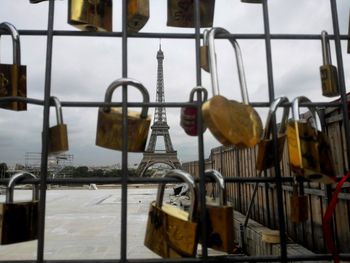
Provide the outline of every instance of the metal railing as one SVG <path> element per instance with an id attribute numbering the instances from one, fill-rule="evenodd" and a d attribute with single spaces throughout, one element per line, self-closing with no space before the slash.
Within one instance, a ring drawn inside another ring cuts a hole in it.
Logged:
<path id="1" fill-rule="evenodd" d="M 275 164 L 275 178 L 231 178 L 225 181 L 229 183 L 242 183 L 246 181 L 255 182 L 275 182 L 277 187 L 278 213 L 280 230 L 281 250 L 280 256 L 242 256 L 230 255 L 217 257 L 209 256 L 205 240 L 207 233 L 206 226 L 202 224 L 203 241 L 201 257 L 174 260 L 164 259 L 127 259 L 127 231 L 128 185 L 138 183 L 150 184 L 151 183 L 172 182 L 177 180 L 157 178 L 132 178 L 128 176 L 128 163 L 127 140 L 123 140 L 122 161 L 122 176 L 118 178 L 62 178 L 56 179 L 48 178 L 48 137 L 51 88 L 53 41 L 55 36 L 85 36 L 122 38 L 122 77 L 128 77 L 128 38 L 146 38 L 193 39 L 196 52 L 196 83 L 199 87 L 202 83 L 200 63 L 200 40 L 202 36 L 200 32 L 200 23 L 199 0 L 194 0 L 195 12 L 195 28 L 193 34 L 167 33 L 127 33 L 127 0 L 122 0 L 122 32 L 87 32 L 54 30 L 55 0 L 49 0 L 47 30 L 19 30 L 21 36 L 46 36 L 47 40 L 44 100 L 30 98 L 26 99 L 17 97 L 1 98 L 0 102 L 9 101 L 25 101 L 29 103 L 43 106 L 43 127 L 42 142 L 41 175 L 40 180 L 26 179 L 22 183 L 31 182 L 40 183 L 40 194 L 39 211 L 40 209 L 38 244 L 37 249 L 37 260 L 24 260 L 11 262 L 139 262 L 218 262 L 226 261 L 235 262 L 276 262 L 299 261 L 310 261 L 314 260 L 321 261 L 333 259 L 330 254 L 288 256 L 285 229 L 285 221 L 283 209 L 282 183 L 291 179 L 282 177 L 279 166 Z M 57 184 L 92 183 L 121 184 L 121 204 L 120 259 L 110 260 L 44 260 L 45 238 L 45 227 L 46 193 L 47 185 L 52 183 Z M 264 34 L 221 34 L 217 38 L 252 39 L 261 39 L 265 40 L 269 100 L 261 103 L 250 103 L 255 107 L 268 107 L 275 97 L 271 40 L 280 39 L 291 40 L 308 40 L 312 41 L 321 39 L 320 34 L 270 34 L 268 0 L 263 0 L 262 5 L 264 29 Z M 343 62 L 341 47 L 341 40 L 349 39 L 347 35 L 340 35 L 336 0 L 330 0 L 333 28 L 334 34 L 327 37 L 334 41 L 338 68 L 341 98 L 341 103 L 311 103 L 316 106 L 337 106 L 341 108 L 343 113 L 345 133 L 349 136 L 346 137 L 347 159 L 350 164 L 350 131 Z M 127 98 L 127 86 L 122 86 L 122 103 L 87 102 L 81 101 L 62 101 L 62 107 L 97 107 L 109 105 L 114 106 L 121 106 L 123 110 L 123 138 L 127 138 L 128 131 L 127 122 L 127 108 L 147 105 L 151 107 L 172 107 L 177 108 L 192 105 L 201 108 L 202 101 L 200 97 L 195 103 L 128 103 Z M 205 164 L 203 134 L 198 135 L 198 156 L 200 179 L 200 203 L 205 205 L 205 183 L 204 172 Z M 276 124 L 273 128 L 274 153 L 276 157 L 278 152 L 276 141 Z M 350 261 L 350 254 L 341 254 L 339 258 Z M 199 114 L 198 126 L 200 131 L 202 128 L 202 118 Z M 202 208 L 201 221 L 205 221 L 206 213 Z M 8 180 L 1 180 L 0 184 L 6 184 Z"/>

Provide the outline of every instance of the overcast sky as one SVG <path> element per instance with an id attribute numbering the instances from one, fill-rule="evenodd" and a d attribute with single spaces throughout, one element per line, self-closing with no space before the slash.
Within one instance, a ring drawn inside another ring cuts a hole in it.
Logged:
<path id="1" fill-rule="evenodd" d="M 63 101 L 103 101 L 106 88 L 110 83 L 122 76 L 121 59 L 121 38 L 99 37 L 67 37 L 55 36 L 54 40 L 51 94 Z M 322 63 L 321 44 L 319 40 L 272 40 L 273 69 L 275 92 L 276 97 L 284 95 L 291 99 L 303 94 L 314 101 L 329 101 L 334 99 L 322 97 L 319 72 L 319 67 Z M 5 162 L 9 164 L 24 163 L 25 152 L 40 152 L 43 110 L 40 106 L 28 105 L 28 112 L 16 112 L 0 109 L 0 162 Z M 329 34 L 333 34 L 329 0 L 269 0 L 270 23 L 271 33 L 296 34 L 319 34 L 323 30 L 327 30 Z M 74 155 L 74 165 L 103 165 L 120 163 L 122 153 L 95 146 L 97 108 L 63 108 L 64 122 L 68 125 L 70 149 L 69 153 Z M 190 91 L 196 85 L 195 48 L 195 40 L 173 39 L 162 39 L 162 49 L 165 55 L 164 68 L 165 100 L 169 102 L 181 102 L 188 101 Z M 214 26 L 223 27 L 233 33 L 263 33 L 262 5 L 256 4 L 245 4 L 238 0 L 216 0 Z M 157 63 L 156 56 L 160 39 L 133 38 L 128 40 L 128 75 L 142 82 L 148 90 L 152 101 L 156 98 Z M 242 50 L 250 101 L 255 102 L 267 101 L 268 94 L 265 46 L 264 40 L 238 40 Z M 27 93 L 30 98 L 43 99 L 46 46 L 46 38 L 42 36 L 21 36 L 22 64 L 27 65 Z M 48 3 L 29 4 L 29 0 L 0 0 L 0 22 L 8 21 L 18 29 L 47 29 L 47 19 Z M 238 81 L 233 50 L 228 41 L 216 41 L 221 94 L 230 99 L 240 100 Z M 167 108 L 167 116 L 172 141 L 181 161 L 197 160 L 197 138 L 187 136 L 179 125 L 179 109 Z M 166 27 L 167 4 L 166 0 L 150 0 L 150 19 L 141 32 L 193 33 L 192 29 Z M 57 0 L 55 7 L 55 30 L 78 30 L 67 24 L 67 0 Z M 337 0 L 341 35 L 348 33 L 350 1 L 346 0 Z M 1 61 L 8 64 L 12 58 L 11 42 L 9 36 L 2 36 L 1 41 Z M 121 31 L 121 1 L 114 0 L 113 5 L 113 31 Z M 207 130 L 205 134 L 206 158 L 212 148 L 220 145 Z M 350 56 L 346 52 L 347 41 L 342 41 L 342 48 L 345 72 L 350 71 Z M 212 96 L 209 74 L 202 70 L 202 83 Z M 142 159 L 142 154 L 130 153 L 129 164 L 137 163 Z M 130 91 L 129 101 L 141 101 L 141 96 L 136 92 Z M 121 93 L 116 92 L 112 101 L 121 101 Z M 51 126 L 55 125 L 55 113 L 51 109 Z M 264 124 L 267 110 L 259 110 Z M 333 61 L 335 65 L 334 43 L 331 42 Z M 148 112 L 153 115 L 155 109 L 151 108 Z M 345 81 L 349 84 L 349 74 Z"/>

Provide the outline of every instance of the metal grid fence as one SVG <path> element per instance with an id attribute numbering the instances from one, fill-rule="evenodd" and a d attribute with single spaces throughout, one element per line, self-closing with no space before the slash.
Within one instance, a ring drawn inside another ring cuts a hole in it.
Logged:
<path id="1" fill-rule="evenodd" d="M 43 124 L 41 170 L 41 177 L 37 180 L 23 180 L 23 183 L 35 183 L 40 184 L 39 221 L 39 230 L 37 252 L 37 260 L 23 260 L 10 262 L 179 262 L 275 262 L 325 260 L 331 260 L 332 256 L 327 254 L 288 256 L 286 244 L 285 223 L 283 209 L 282 183 L 293 180 L 288 177 L 282 177 L 279 166 L 275 165 L 275 177 L 265 178 L 252 177 L 248 178 L 225 177 L 227 183 L 262 182 L 276 182 L 278 214 L 280 230 L 281 250 L 280 256 L 240 256 L 232 255 L 216 257 L 208 255 L 206 243 L 206 226 L 202 225 L 203 238 L 202 253 L 201 258 L 188 258 L 179 260 L 163 259 L 127 259 L 127 220 L 128 184 L 149 184 L 169 182 L 175 182 L 176 180 L 157 178 L 132 178 L 128 176 L 128 163 L 127 140 L 123 140 L 122 163 L 122 176 L 118 178 L 79 178 L 57 179 L 47 178 L 48 172 L 48 140 L 49 118 L 51 87 L 53 40 L 55 36 L 80 36 L 111 37 L 122 38 L 122 77 L 128 77 L 128 38 L 155 38 L 194 39 L 196 54 L 196 85 L 201 86 L 200 53 L 199 49 L 201 36 L 200 31 L 200 23 L 199 0 L 194 0 L 195 14 L 195 28 L 193 34 L 166 33 L 127 33 L 127 0 L 122 0 L 122 32 L 93 32 L 59 31 L 54 29 L 55 0 L 49 0 L 47 30 L 19 30 L 20 35 L 29 36 L 46 36 L 47 40 L 44 100 L 14 97 L 1 98 L 0 102 L 21 101 L 43 106 Z M 120 259 L 110 260 L 45 260 L 44 255 L 46 194 L 47 184 L 74 184 L 89 183 L 120 184 L 122 189 L 121 212 Z M 264 34 L 220 34 L 217 38 L 252 39 L 265 40 L 269 100 L 262 103 L 250 103 L 255 107 L 268 107 L 275 97 L 274 86 L 271 40 L 275 39 L 288 40 L 320 40 L 321 36 L 317 34 L 271 34 L 269 21 L 268 0 L 262 0 Z M 336 0 L 330 0 L 333 28 L 334 34 L 327 37 L 334 42 L 339 76 L 341 98 L 340 103 L 305 103 L 301 105 L 326 106 L 339 107 L 343 113 L 345 133 L 349 135 L 350 131 L 343 62 L 340 42 L 348 39 L 348 35 L 340 35 Z M 168 107 L 177 108 L 185 106 L 196 106 L 200 110 L 202 102 L 200 96 L 196 103 L 128 103 L 127 98 L 127 86 L 123 86 L 121 103 L 88 102 L 80 101 L 62 101 L 62 107 L 84 107 L 121 106 L 123 110 L 123 138 L 127 138 L 128 131 L 127 122 L 127 108 L 144 106 L 155 107 Z M 199 172 L 200 196 L 201 204 L 205 204 L 205 181 L 204 176 L 205 163 L 203 141 L 203 135 L 199 134 L 198 139 Z M 346 139 L 347 159 L 350 164 L 350 139 L 348 135 Z M 273 128 L 274 153 L 277 157 L 276 134 L 276 124 Z M 350 260 L 350 254 L 341 254 L 339 259 Z M 200 216 L 203 222 L 207 216 L 203 208 Z M 198 125 L 201 130 L 203 123 L 200 115 Z M 8 180 L 1 180 L 0 184 L 7 184 Z M 289 103 L 282 106 L 290 107 Z"/>

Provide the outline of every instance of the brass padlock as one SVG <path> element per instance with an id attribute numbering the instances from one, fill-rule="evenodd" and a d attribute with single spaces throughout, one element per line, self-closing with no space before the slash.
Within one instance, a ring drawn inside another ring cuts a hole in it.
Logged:
<path id="1" fill-rule="evenodd" d="M 192 106 L 181 107 L 180 125 L 188 135 L 193 136 L 198 136 L 199 132 L 197 123 L 198 121 L 198 114 L 197 107 L 193 106 Z M 202 102 L 206 102 L 208 95 L 207 91 L 204 87 L 198 86 L 191 90 L 190 97 L 190 102 L 194 102 L 194 96 L 196 92 L 202 97 L 200 97 Z M 204 133 L 206 129 L 206 127 L 203 122 L 202 129 L 203 127 L 202 133 Z"/>
<path id="2" fill-rule="evenodd" d="M 260 142 L 263 129 L 261 120 L 254 108 L 249 105 L 248 93 L 240 48 L 236 40 L 230 38 L 229 40 L 235 50 L 243 103 L 227 99 L 219 94 L 218 76 L 214 43 L 214 38 L 217 33 L 222 33 L 229 34 L 229 32 L 222 28 L 212 28 L 208 34 L 209 62 L 213 93 L 213 97 L 203 104 L 202 108 L 204 120 L 211 132 L 217 140 L 226 146 L 234 145 L 238 147 L 252 147 Z"/>
<path id="3" fill-rule="evenodd" d="M 272 118 L 279 106 L 283 103 L 288 103 L 289 101 L 287 97 L 279 97 L 272 103 L 269 109 L 266 122 L 265 127 L 262 138 L 258 145 L 258 151 L 256 164 L 256 168 L 259 172 L 270 168 L 274 166 L 274 155 L 272 135 Z M 279 125 L 277 137 L 278 153 L 278 162 L 280 162 L 282 158 L 285 143 L 287 122 L 288 122 L 289 111 L 289 107 L 284 107 L 283 110 L 282 119 Z"/>
<path id="4" fill-rule="evenodd" d="M 195 26 L 194 11 L 194 0 L 168 0 L 167 15 L 167 26 L 178 27 L 187 27 L 194 28 Z M 215 0 L 199 0 L 200 16 L 200 27 L 212 27 L 213 23 L 214 12 L 215 4 Z"/>
<path id="5" fill-rule="evenodd" d="M 96 140 L 96 145 L 106 148 L 117 150 L 122 150 L 123 140 L 123 129 L 122 108 L 115 108 L 109 106 L 105 107 L 99 107 L 98 116 Z M 148 114 L 148 107 L 143 107 L 141 113 L 128 110 L 127 118 L 128 126 L 128 152 L 144 152 L 149 130 L 151 118 Z M 148 103 L 149 101 L 149 94 L 146 88 L 141 83 L 136 80 L 126 78 L 122 78 L 111 83 L 106 92 L 105 97 L 105 103 L 111 103 L 112 95 L 115 89 L 123 85 L 130 85 L 138 89 L 142 94 L 143 98 L 143 102 Z"/>
<path id="6" fill-rule="evenodd" d="M 63 123 L 63 117 L 61 104 L 57 97 L 51 97 L 50 99 L 54 104 L 56 109 L 57 125 L 49 128 L 48 152 L 48 154 L 57 155 L 69 150 L 68 138 L 67 125 Z"/>
<path id="7" fill-rule="evenodd" d="M 292 107 L 293 119 L 288 121 L 287 130 L 287 135 L 289 158 L 290 168 L 295 172 L 297 176 L 302 176 L 309 180 L 329 184 L 335 182 L 335 172 L 333 160 L 329 143 L 327 136 L 322 131 L 318 131 L 317 128 L 316 112 L 314 108 L 308 107 L 312 115 L 312 119 L 316 124 L 316 128 L 307 119 L 300 119 L 299 112 L 299 102 L 311 102 L 308 98 L 301 96 L 295 98 L 292 103 Z"/>
<path id="8" fill-rule="evenodd" d="M 112 31 L 112 0 L 68 0 L 68 23 L 84 31 Z"/>
<path id="9" fill-rule="evenodd" d="M 293 184 L 293 190 L 292 195 L 290 198 L 290 219 L 292 223 L 301 223 L 307 221 L 308 217 L 308 198 L 303 192 L 303 186 L 301 182 L 299 186 L 298 184 L 299 183 L 295 180 Z M 299 192 L 298 190 L 299 187 Z"/>
<path id="10" fill-rule="evenodd" d="M 195 181 L 191 175 L 183 171 L 174 169 L 167 171 L 162 178 L 170 177 L 177 178 L 188 184 L 190 193 L 191 203 L 188 212 L 184 211 L 177 207 L 163 204 L 163 198 L 165 186 L 163 183 L 158 186 L 157 199 L 150 204 L 147 223 L 144 245 L 161 257 L 168 258 L 195 257 L 197 249 L 198 240 L 197 229 L 198 225 L 195 218 L 196 204 L 196 194 Z"/>
<path id="11" fill-rule="evenodd" d="M 330 46 L 329 41 L 327 37 L 328 35 L 326 31 L 322 31 L 321 34 L 322 52 L 323 60 L 323 64 L 320 68 L 321 81 L 322 87 L 322 94 L 323 96 L 332 97 L 340 95 L 338 77 L 337 69 L 333 64 L 332 66 L 331 55 Z"/>
<path id="12" fill-rule="evenodd" d="M 209 62 L 208 53 L 209 53 L 208 46 L 208 36 L 209 30 L 207 29 L 206 28 L 203 32 L 203 43 L 201 47 L 200 45 L 200 67 L 204 70 L 208 72 L 210 72 L 209 66 Z"/>
<path id="13" fill-rule="evenodd" d="M 128 4 L 127 23 L 127 28 L 128 32 L 132 32 L 135 33 L 139 31 L 144 27 L 147 22 L 149 18 L 149 0 L 128 0 Z"/>
<path id="14" fill-rule="evenodd" d="M 207 202 L 206 207 L 207 215 L 208 215 L 206 224 L 207 232 L 207 246 L 210 248 L 229 253 L 232 253 L 234 249 L 234 240 L 233 211 L 233 207 L 227 204 L 227 201 L 225 189 L 225 183 L 222 175 L 216 170 L 211 169 L 205 171 L 205 176 L 214 179 L 218 188 L 218 198 L 219 202 Z"/>
<path id="15" fill-rule="evenodd" d="M 33 240 L 37 239 L 38 233 L 38 225 L 37 227 L 39 209 L 38 202 L 38 187 L 35 185 L 33 185 L 33 196 L 32 201 L 26 201 L 14 202 L 13 198 L 15 185 L 21 180 L 25 178 L 32 178 L 36 179 L 36 176 L 30 173 L 26 172 L 21 172 L 13 175 L 10 179 L 8 185 L 6 189 L 6 199 L 5 203 L 0 203 L 0 225 L 1 231 L 0 240 L 0 244 L 4 245 Z"/>
<path id="16" fill-rule="evenodd" d="M 21 65 L 21 60 L 20 37 L 15 27 L 11 24 L 7 22 L 0 23 L 0 37 L 5 32 L 10 34 L 12 38 L 13 46 L 13 64 L 0 64 L 0 98 L 15 96 L 22 97 L 26 98 L 27 94 L 26 66 Z M 16 111 L 23 111 L 27 110 L 27 102 L 16 102 L 12 102 L 0 103 L 0 107 L 3 108 Z"/>

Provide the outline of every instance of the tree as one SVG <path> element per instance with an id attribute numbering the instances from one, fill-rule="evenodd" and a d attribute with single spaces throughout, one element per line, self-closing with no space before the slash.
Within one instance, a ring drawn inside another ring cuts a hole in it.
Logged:
<path id="1" fill-rule="evenodd" d="M 6 163 L 0 163 L 0 177 L 3 178 L 8 176 L 6 176 L 8 169 L 8 167 Z"/>

